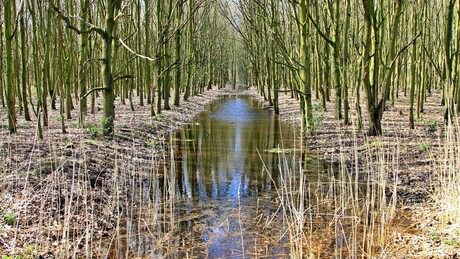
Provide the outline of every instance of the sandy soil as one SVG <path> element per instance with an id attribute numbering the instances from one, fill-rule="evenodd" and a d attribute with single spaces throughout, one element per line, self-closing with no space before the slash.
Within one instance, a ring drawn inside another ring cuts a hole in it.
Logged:
<path id="1" fill-rule="evenodd" d="M 127 190 L 125 186 L 117 186 L 124 176 L 120 175 L 120 171 L 149 171 L 153 160 L 160 159 L 162 143 L 169 133 L 189 122 L 209 104 L 220 96 L 237 94 L 250 95 L 256 99 L 263 100 L 253 89 L 241 92 L 227 89 L 206 92 L 164 112 L 160 116 L 150 117 L 148 105 L 141 108 L 136 102 L 132 111 L 128 105 L 117 104 L 116 136 L 113 140 L 92 136 L 92 129 L 80 129 L 75 127 L 76 111 L 72 112 L 72 120 L 66 121 L 68 134 L 61 134 L 59 113 L 52 110 L 49 117 L 50 125 L 45 131 L 44 140 L 38 141 L 34 122 L 26 122 L 19 116 L 18 136 L 9 136 L 4 126 L 0 133 L 0 172 L 3 179 L 0 183 L 0 232 L 0 253 L 23 253 L 26 245 L 32 243 L 53 244 L 60 234 L 63 224 L 74 224 L 94 220 L 101 237 L 105 230 L 113 228 L 116 219 L 110 222 L 105 221 L 115 211 L 122 209 L 116 204 L 107 204 L 103 199 Z M 362 160 L 371 161 L 376 158 L 365 154 L 379 149 L 389 151 L 383 154 L 390 172 L 398 174 L 398 197 L 401 209 L 404 213 L 406 230 L 399 236 L 395 237 L 396 246 L 387 253 L 391 257 L 407 257 L 448 258 L 460 255 L 459 248 L 438 241 L 452 237 L 455 228 L 437 232 L 441 237 L 437 240 L 432 239 L 432 233 L 439 228 L 431 195 L 435 185 L 437 169 L 436 161 L 443 142 L 442 106 L 438 103 L 439 95 L 428 99 L 422 119 L 416 121 L 414 130 L 409 129 L 407 107 L 404 97 L 385 112 L 383 125 L 384 135 L 380 137 L 368 137 L 365 130 L 357 130 L 353 125 L 346 126 L 333 119 L 333 106 L 329 103 L 328 112 L 315 111 L 319 122 L 316 134 L 308 139 L 308 148 L 325 160 L 357 172 L 364 171 Z M 288 94 L 280 94 L 280 115 L 282 119 L 298 126 L 299 120 L 299 103 Z M 58 215 L 69 206 L 68 199 L 76 202 L 71 206 L 81 206 L 80 211 L 91 207 L 93 219 L 86 219 L 79 215 L 64 217 Z M 91 184 L 90 193 L 74 192 L 65 188 L 82 177 L 81 185 Z M 101 112 L 88 115 L 88 122 L 96 125 Z M 10 225 L 6 217 L 11 212 L 17 219 Z M 1 108 L 0 117 L 5 122 L 5 108 Z M 74 172 L 93 172 L 81 177 Z M 83 196 L 90 197 L 87 204 L 82 204 Z M 35 229 L 45 224 L 49 227 Z M 366 123 L 366 113 L 362 120 Z M 97 103 L 99 110 L 102 105 Z"/>

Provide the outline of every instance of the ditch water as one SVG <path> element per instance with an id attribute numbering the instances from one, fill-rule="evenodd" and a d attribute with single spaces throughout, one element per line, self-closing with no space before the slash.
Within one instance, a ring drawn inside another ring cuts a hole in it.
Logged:
<path id="1" fill-rule="evenodd" d="M 279 120 L 272 111 L 264 110 L 262 104 L 247 97 L 224 97 L 211 105 L 192 122 L 170 136 L 166 157 L 167 164 L 159 170 L 160 177 L 156 176 L 140 185 L 141 190 L 134 191 L 142 202 L 125 221 L 118 237 L 112 240 L 109 257 L 115 258 L 136 257 L 211 258 L 272 257 L 286 257 L 291 252 L 287 231 L 288 227 L 282 220 L 279 191 L 280 181 L 280 165 L 287 161 L 293 166 L 301 159 L 309 171 L 304 173 L 307 180 L 315 181 L 319 173 L 327 171 L 327 166 L 313 156 L 307 155 L 300 150 L 298 135 L 295 129 Z"/>

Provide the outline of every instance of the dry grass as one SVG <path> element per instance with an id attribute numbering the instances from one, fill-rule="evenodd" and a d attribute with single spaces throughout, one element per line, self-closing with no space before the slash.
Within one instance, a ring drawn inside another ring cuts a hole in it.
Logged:
<path id="1" fill-rule="evenodd" d="M 81 129 L 73 127 L 71 121 L 67 121 L 69 134 L 63 135 L 59 132 L 60 122 L 57 111 L 51 111 L 49 127 L 44 131 L 44 140 L 39 140 L 36 136 L 34 122 L 21 122 L 18 135 L 11 136 L 4 130 L 0 132 L 0 244 L 0 255 L 24 255 L 33 257 L 51 255 L 62 257 L 102 256 L 108 254 L 109 250 L 117 251 L 110 240 L 119 242 L 118 236 L 133 233 L 126 230 L 128 222 L 135 217 L 140 230 L 156 232 L 148 229 L 158 218 L 174 231 L 174 188 L 163 188 L 161 194 L 152 190 L 159 190 L 158 186 L 172 186 L 175 182 L 174 175 L 165 176 L 163 172 L 174 172 L 163 162 L 165 158 L 164 136 L 188 122 L 209 104 L 223 95 L 233 95 L 241 93 L 228 89 L 212 91 L 192 98 L 180 107 L 175 107 L 159 116 L 153 118 L 149 116 L 149 106 L 135 106 L 136 110 L 131 112 L 128 106 L 117 105 L 116 137 L 112 139 L 92 136 L 99 114 L 88 115 L 89 128 Z M 168 237 L 156 236 L 157 242 L 167 242 Z M 147 197 L 142 193 L 150 191 L 151 195 Z M 77 118 L 74 110 L 71 117 Z M 135 215 L 144 215 L 141 219 Z M 125 249 L 123 253 L 130 251 Z"/>
<path id="2" fill-rule="evenodd" d="M 438 187 L 434 195 L 434 199 L 438 202 L 440 209 L 438 216 L 440 221 L 445 224 L 452 224 L 456 225 L 460 224 L 460 137 L 459 124 L 447 126 L 442 153 L 442 155 L 439 159 L 438 169 L 439 181 Z"/>
<path id="3" fill-rule="evenodd" d="M 398 171 L 393 167 L 398 165 L 399 146 L 373 148 L 369 147 L 364 154 L 359 154 L 355 148 L 356 167 L 351 168 L 344 163 L 334 166 L 326 173 L 318 171 L 316 177 L 311 177 L 310 165 L 298 157 L 290 158 L 284 154 L 280 155 L 279 163 L 280 179 L 275 182 L 281 209 L 280 216 L 286 227 L 285 234 L 289 237 L 290 247 L 290 256 L 294 258 L 324 258 L 374 257 L 385 254 L 393 242 L 393 237 L 396 230 L 393 226 L 396 214 L 397 196 L 396 180 Z M 365 159 L 357 159 L 361 155 L 365 155 Z M 366 168 L 365 172 L 360 170 Z"/>
<path id="4" fill-rule="evenodd" d="M 182 117 L 192 110 L 196 112 L 216 98 L 217 94 L 209 98 L 201 97 L 154 120 L 149 120 L 147 108 L 120 117 L 117 123 L 120 136 L 114 140 L 90 137 L 90 133 L 71 128 L 72 135 L 59 135 L 57 126 L 48 130 L 43 141 L 36 139 L 33 124 L 22 124 L 20 131 L 27 133 L 16 136 L 1 134 L 0 191 L 0 255 L 21 255 L 26 258 L 41 256 L 70 257 L 128 257 L 140 255 L 172 256 L 178 253 L 188 256 L 187 251 L 177 251 L 178 244 L 191 237 L 180 237 L 180 222 L 186 220 L 176 214 L 177 191 L 175 185 L 177 175 L 172 164 L 161 162 L 171 155 L 165 144 L 164 134 L 190 121 L 194 114 Z M 260 224 L 268 231 L 283 227 L 280 234 L 270 240 L 270 245 L 287 239 L 290 256 L 295 258 L 310 257 L 398 257 L 402 255 L 444 257 L 455 255 L 460 247 L 460 173 L 460 138 L 458 125 L 444 128 L 439 124 L 435 136 L 428 133 L 430 118 L 419 122 L 419 130 L 414 134 L 393 129 L 382 138 L 367 138 L 360 132 L 333 122 L 325 114 L 324 131 L 313 139 L 308 139 L 309 147 L 331 162 L 332 170 L 313 179 L 306 175 L 309 165 L 297 157 L 290 158 L 281 153 L 278 163 L 281 177 L 275 179 L 277 215 L 264 215 L 248 223 L 243 205 L 239 203 L 234 217 L 238 219 L 242 251 L 240 257 L 246 254 L 263 255 L 267 245 L 262 238 L 249 247 L 245 241 L 244 226 L 248 224 Z M 295 100 L 286 100 L 282 111 L 287 111 L 296 105 Z M 202 244 L 201 255 L 206 254 L 206 244 Z M 427 150 L 423 150 L 420 143 L 427 143 Z M 296 116 L 293 110 L 291 115 L 284 115 L 291 119 Z M 413 213 L 419 221 L 410 220 Z M 389 113 L 399 112 L 397 107 Z M 434 203 L 428 199 L 433 194 Z"/>

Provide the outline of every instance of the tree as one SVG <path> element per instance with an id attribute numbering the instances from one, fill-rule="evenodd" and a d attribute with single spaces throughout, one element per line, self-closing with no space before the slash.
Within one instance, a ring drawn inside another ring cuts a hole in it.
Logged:
<path id="1" fill-rule="evenodd" d="M 455 86 L 454 82 L 452 54 L 452 43 L 453 35 L 454 9 L 456 0 L 449 0 L 447 7 L 447 10 L 445 35 L 444 52 L 445 50 L 444 67 L 445 67 L 444 74 L 444 82 L 443 93 L 444 97 L 443 99 L 445 106 L 445 112 L 444 119 L 447 124 L 453 118 L 454 106 Z"/>
<path id="2" fill-rule="evenodd" d="M 101 70 L 102 84 L 104 85 L 100 88 L 93 88 L 92 91 L 101 90 L 103 91 L 104 101 L 104 109 L 101 125 L 104 136 L 112 136 L 114 132 L 114 127 L 115 109 L 114 102 L 115 98 L 114 89 L 114 82 L 122 77 L 114 78 L 112 72 L 113 60 L 116 56 L 114 52 L 114 42 L 117 40 L 121 40 L 115 36 L 117 24 L 117 20 L 122 4 L 122 0 L 105 0 L 105 15 L 104 28 L 93 26 L 87 29 L 80 29 L 72 25 L 70 19 L 66 16 L 63 13 L 51 0 L 47 0 L 52 8 L 66 24 L 68 28 L 73 30 L 79 34 L 97 33 L 102 37 L 103 41 L 102 47 Z M 85 98 L 90 92 L 84 94 L 81 98 Z"/>
<path id="3" fill-rule="evenodd" d="M 21 47 L 21 82 L 22 96 L 22 100 L 24 112 L 24 119 L 27 121 L 31 121 L 28 103 L 28 97 L 27 68 L 27 54 L 26 47 L 27 43 L 26 34 L 26 29 L 25 25 L 24 18 L 26 11 L 26 2 L 24 1 L 21 7 L 22 11 L 19 21 L 20 25 Z"/>
<path id="4" fill-rule="evenodd" d="M 313 124 L 313 111 L 311 100 L 311 88 L 309 83 L 310 71 L 310 62 L 308 52 L 308 43 L 309 41 L 308 36 L 307 9 L 307 0 L 299 0 L 298 21 L 298 27 L 300 40 L 299 49 L 299 61 L 301 65 L 300 72 L 300 90 L 302 94 L 301 98 L 302 98 L 301 104 L 303 124 L 307 133 L 312 133 L 314 125 Z M 297 8 L 293 2 L 294 13 L 297 15 Z"/>
<path id="5" fill-rule="evenodd" d="M 181 49 L 181 28 L 183 9 L 183 2 L 179 0 L 176 4 L 176 28 L 178 28 L 175 34 L 175 56 L 176 62 L 179 66 L 180 67 L 176 68 L 175 74 L 174 95 L 173 103 L 175 106 L 179 106 L 180 102 L 180 95 L 181 85 L 182 73 L 181 66 L 180 66 L 182 62 Z"/>
<path id="6" fill-rule="evenodd" d="M 79 55 L 78 79 L 79 83 L 79 93 L 80 97 L 79 104 L 79 126 L 83 127 L 85 120 L 85 116 L 87 113 L 88 106 L 87 105 L 87 100 L 84 96 L 87 91 L 87 81 L 88 73 L 86 73 L 85 64 L 88 58 L 88 33 L 81 33 L 79 39 L 80 50 Z M 84 31 L 88 29 L 86 22 L 88 19 L 90 11 L 89 4 L 89 0 L 81 0 L 80 3 L 80 18 L 81 16 L 80 25 L 80 29 Z"/>
<path id="7" fill-rule="evenodd" d="M 381 47 L 379 35 L 379 24 L 373 0 L 363 0 L 364 18 L 365 23 L 364 36 L 364 53 L 362 57 L 363 69 L 363 84 L 366 95 L 366 105 L 368 113 L 369 128 L 368 133 L 373 136 L 382 134 L 382 128 L 381 123 L 386 105 L 386 102 L 390 92 L 391 84 L 396 62 L 399 56 L 411 45 L 415 43 L 420 34 L 416 35 L 415 38 L 402 48 L 396 54 L 396 42 L 399 29 L 400 18 L 402 13 L 402 0 L 397 0 L 393 21 L 389 45 L 390 51 L 389 50 L 388 70 L 386 76 L 385 84 L 382 91 L 380 88 L 380 59 Z M 371 72 L 371 61 L 374 70 Z M 371 83 L 371 73 L 374 76 Z M 370 54 L 373 49 L 374 53 Z"/>
<path id="8" fill-rule="evenodd" d="M 4 5 L 4 18 L 3 16 L 4 25 L 5 59 L 5 63 L 6 67 L 5 71 L 6 77 L 6 95 L 7 105 L 8 115 L 7 113 L 8 121 L 8 129 L 11 135 L 17 132 L 15 102 L 13 77 L 13 67 L 12 46 L 13 36 L 12 22 L 13 18 L 12 9 L 14 0 L 5 0 Z"/>

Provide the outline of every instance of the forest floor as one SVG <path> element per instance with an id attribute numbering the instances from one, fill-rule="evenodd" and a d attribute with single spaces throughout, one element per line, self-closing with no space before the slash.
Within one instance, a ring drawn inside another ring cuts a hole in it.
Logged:
<path id="1" fill-rule="evenodd" d="M 322 159 L 331 163 L 339 165 L 351 171 L 364 171 L 362 160 L 375 159 L 375 163 L 383 162 L 377 158 L 368 155 L 376 152 L 382 154 L 389 179 L 393 178 L 391 174 L 397 173 L 398 218 L 394 223 L 396 229 L 400 229 L 394 238 L 394 246 L 386 251 L 386 257 L 397 258 L 460 258 L 460 225 L 450 222 L 446 224 L 441 222 L 439 204 L 434 199 L 434 192 L 439 189 L 439 178 L 442 168 L 442 155 L 444 151 L 445 128 L 443 120 L 444 106 L 437 102 L 442 99 L 439 95 L 434 94 L 428 98 L 420 118 L 415 120 L 415 129 L 409 129 L 409 103 L 408 98 L 403 96 L 385 111 L 382 123 L 383 135 L 378 137 L 371 137 L 367 135 L 367 115 L 363 102 L 361 106 L 362 112 L 363 130 L 357 130 L 355 125 L 356 117 L 355 109 L 350 109 L 350 117 L 353 125 L 344 125 L 342 121 L 334 120 L 334 105 L 332 101 L 327 104 L 327 112 L 321 111 L 318 101 L 314 101 L 315 119 L 318 123 L 316 134 L 309 139 L 308 148 Z M 279 100 L 280 106 L 280 117 L 284 120 L 298 126 L 300 122 L 299 112 L 299 102 L 286 94 L 280 94 Z M 350 106 L 354 107 L 354 103 L 351 99 Z M 391 189 L 387 195 L 391 196 Z"/>
<path id="2" fill-rule="evenodd" d="M 113 203 L 111 199 L 129 188 L 124 185 L 117 185 L 126 177 L 133 177 L 128 173 L 151 170 L 152 161 L 159 159 L 165 139 L 173 131 L 188 123 L 208 105 L 223 95 L 249 95 L 258 100 L 263 100 L 254 90 L 240 91 L 221 89 L 206 92 L 182 102 L 180 107 L 173 106 L 158 116 L 149 116 L 149 105 L 141 106 L 136 102 L 132 111 L 128 105 L 116 104 L 116 137 L 111 140 L 98 136 L 97 124 L 100 112 L 88 115 L 86 128 L 82 129 L 76 127 L 76 111 L 72 112 L 72 120 L 66 120 L 68 134 L 61 134 L 59 111 L 50 111 L 48 128 L 44 129 L 44 140 L 37 139 L 35 122 L 26 122 L 19 116 L 18 135 L 9 136 L 4 124 L 0 134 L 0 254 L 25 254 L 28 247 L 35 245 L 37 251 L 59 249 L 68 236 L 84 236 L 84 227 L 68 227 L 92 224 L 94 239 L 101 238 L 105 235 L 105 230 L 115 227 L 117 219 L 110 216 L 121 209 L 119 204 L 129 204 L 123 196 Z M 367 137 L 365 130 L 356 130 L 354 126 L 346 126 L 333 119 L 333 104 L 328 104 L 328 112 L 321 111 L 315 103 L 315 116 L 318 123 L 316 134 L 308 139 L 308 148 L 323 159 L 351 170 L 360 166 L 360 159 L 366 159 L 366 152 L 386 147 L 394 154 L 385 154 L 393 158 L 391 169 L 398 174 L 397 188 L 400 215 L 403 221 L 401 234 L 395 236 L 395 245 L 386 252 L 389 257 L 412 258 L 452 258 L 460 256 L 460 227 L 453 224 L 446 228 L 440 221 L 437 214 L 438 209 L 432 195 L 436 187 L 444 138 L 444 127 L 442 121 L 443 106 L 434 102 L 439 97 L 428 97 L 423 117 L 415 122 L 415 129 L 411 130 L 408 125 L 407 105 L 403 97 L 385 112 L 383 124 L 384 135 L 379 137 Z M 299 103 L 288 94 L 280 94 L 280 118 L 294 124 L 299 122 Z M 0 108 L 0 121 L 6 121 L 4 108 Z M 74 186 L 73 182 L 78 182 L 76 190 L 68 190 L 67 186 Z M 366 130 L 366 115 L 362 106 L 364 126 Z M 95 107 L 99 110 L 102 105 L 99 101 Z M 85 172 L 81 178 L 77 172 Z M 85 184 L 92 188 L 85 188 Z"/>
<path id="3" fill-rule="evenodd" d="M 80 242 L 85 239 L 85 231 L 91 227 L 91 240 L 104 239 L 109 231 L 113 232 L 117 223 L 117 214 L 129 206 L 129 190 L 130 179 L 138 177 L 139 173 L 147 174 L 156 168 L 164 153 L 164 147 L 170 134 L 185 124 L 189 123 L 210 104 L 222 96 L 235 95 L 251 95 L 255 93 L 228 89 L 214 89 L 192 97 L 177 107 L 172 105 L 170 110 L 163 110 L 161 114 L 154 117 L 150 116 L 150 105 L 135 103 L 132 110 L 128 100 L 123 105 L 118 97 L 116 105 L 115 136 L 112 140 L 101 136 L 98 127 L 103 104 L 101 98 L 96 98 L 95 114 L 88 113 L 84 129 L 77 127 L 77 109 L 72 111 L 72 120 L 66 120 L 66 134 L 62 134 L 58 102 L 58 109 L 49 111 L 49 125 L 43 129 L 43 140 L 39 140 L 37 136 L 36 122 L 26 122 L 22 115 L 18 115 L 18 134 L 8 135 L 7 124 L 1 125 L 0 142 L 0 255 L 27 255 L 28 250 L 40 251 L 33 256 L 60 255 L 78 250 L 83 244 L 65 243 L 69 236 L 80 238 Z M 0 121 L 6 122 L 6 108 L 0 108 Z M 66 257 L 76 255 L 71 252 Z"/>

